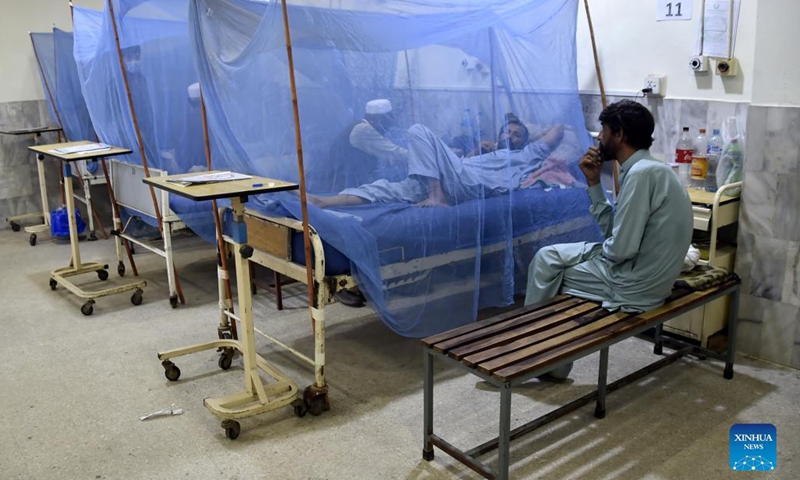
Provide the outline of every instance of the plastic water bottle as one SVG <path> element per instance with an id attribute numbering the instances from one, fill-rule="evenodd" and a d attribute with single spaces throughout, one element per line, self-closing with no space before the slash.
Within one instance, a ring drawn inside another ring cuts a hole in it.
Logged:
<path id="1" fill-rule="evenodd" d="M 700 129 L 699 134 L 695 139 L 693 146 L 693 156 L 691 166 L 691 171 L 690 186 L 697 189 L 703 189 L 705 185 L 706 177 L 708 166 L 707 158 L 708 138 L 706 134 L 706 129 Z"/>
<path id="2" fill-rule="evenodd" d="M 742 175 L 742 167 L 744 155 L 737 138 L 733 138 L 726 146 L 724 150 L 716 172 L 717 180 L 719 187 L 732 183 L 741 181 Z M 726 190 L 723 194 L 733 196 L 740 194 L 740 188 Z"/>
<path id="3" fill-rule="evenodd" d="M 718 188 L 716 173 L 722 153 L 724 142 L 720 134 L 720 129 L 714 129 L 713 133 L 708 142 L 706 155 L 708 164 L 705 186 L 705 190 L 711 192 L 716 192 Z"/>
<path id="4" fill-rule="evenodd" d="M 679 169 L 678 173 L 681 180 L 685 186 L 689 186 L 691 164 L 694 151 L 693 143 L 689 133 L 689 127 L 683 127 L 683 130 L 676 146 L 675 162 L 679 165 Z"/>

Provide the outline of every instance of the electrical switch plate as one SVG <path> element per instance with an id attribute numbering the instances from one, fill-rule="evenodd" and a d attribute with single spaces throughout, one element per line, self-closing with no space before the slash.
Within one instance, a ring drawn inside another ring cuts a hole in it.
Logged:
<path id="1" fill-rule="evenodd" d="M 646 76 L 644 82 L 644 89 L 651 89 L 646 95 L 656 97 L 664 97 L 665 95 L 666 76 L 662 75 L 655 74 L 651 74 Z"/>

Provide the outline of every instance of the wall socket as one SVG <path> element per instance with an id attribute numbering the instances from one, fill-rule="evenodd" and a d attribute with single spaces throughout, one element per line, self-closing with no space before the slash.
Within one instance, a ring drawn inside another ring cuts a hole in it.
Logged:
<path id="1" fill-rule="evenodd" d="M 650 74 L 645 77 L 644 84 L 644 89 L 650 89 L 650 92 L 646 93 L 647 96 L 658 97 L 665 97 L 666 75 Z"/>

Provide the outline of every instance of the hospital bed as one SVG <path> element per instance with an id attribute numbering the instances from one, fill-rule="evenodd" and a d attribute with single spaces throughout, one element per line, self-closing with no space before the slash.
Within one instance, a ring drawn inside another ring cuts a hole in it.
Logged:
<path id="1" fill-rule="evenodd" d="M 492 255 L 503 255 L 509 245 L 505 236 L 492 236 L 501 217 L 490 212 L 508 208 L 508 196 L 484 200 L 486 208 L 483 245 L 453 242 L 452 236 L 437 242 L 427 240 L 421 249 L 418 233 L 403 227 L 405 221 L 413 221 L 416 207 L 397 210 L 398 205 L 374 205 L 340 210 L 334 214 L 360 216 L 362 222 L 371 225 L 369 232 L 375 234 L 380 250 L 381 276 L 385 289 L 399 289 L 427 279 L 436 268 L 464 263 L 467 269 L 471 269 L 477 255 L 487 258 Z M 514 191 L 511 195 L 513 217 L 534 216 L 540 220 L 517 230 L 512 241 L 517 285 L 524 286 L 528 265 L 537 250 L 545 245 L 575 241 L 600 240 L 600 232 L 593 217 L 588 213 L 589 201 L 584 189 L 532 189 Z M 254 208 L 252 201 L 246 210 L 245 221 L 250 234 L 248 244 L 254 250 L 249 260 L 304 284 L 308 284 L 302 242 L 302 222 L 291 217 L 274 215 L 272 208 Z M 313 262 L 314 302 L 312 308 L 314 321 L 315 360 L 285 344 L 269 333 L 256 331 L 268 340 L 292 352 L 315 369 L 315 385 L 325 385 L 324 374 L 325 361 L 324 308 L 332 302 L 334 293 L 356 286 L 349 259 L 326 242 L 313 225 L 309 225 Z M 441 228 L 464 228 L 474 233 L 475 223 L 464 216 L 453 215 L 458 209 L 426 209 Z M 481 274 L 481 283 L 487 285 L 498 280 L 500 272 Z M 445 294 L 445 298 L 426 298 L 422 300 L 446 301 L 446 297 L 459 291 L 447 288 L 445 293 L 432 292 L 431 297 Z M 474 278 L 470 277 L 461 288 L 468 290 L 474 288 Z M 565 202 L 580 203 L 580 207 L 567 209 L 562 206 Z M 225 210 L 225 224 L 230 227 L 231 213 Z M 223 235 L 228 247 L 234 244 L 229 235 Z M 383 228 L 392 221 L 398 228 Z"/>
<path id="2" fill-rule="evenodd" d="M 156 210 L 150 195 L 149 187 L 141 181 L 146 177 L 143 166 L 127 163 L 113 158 L 109 163 L 109 174 L 116 204 L 124 209 L 128 216 L 120 231 L 114 231 L 119 275 L 125 275 L 125 266 L 123 260 L 123 240 L 137 245 L 165 259 L 167 273 L 170 305 L 176 308 L 179 302 L 185 304 L 173 258 L 173 236 L 180 231 L 188 231 L 188 227 L 178 214 L 207 216 L 211 221 L 211 206 L 206 202 L 193 202 L 171 194 L 164 190 L 156 191 L 156 199 L 161 219 L 160 227 L 163 247 L 157 243 L 138 238 L 130 233 L 132 219 L 139 218 L 152 226 L 158 227 Z M 160 177 L 169 175 L 164 170 L 149 168 L 150 177 Z"/>

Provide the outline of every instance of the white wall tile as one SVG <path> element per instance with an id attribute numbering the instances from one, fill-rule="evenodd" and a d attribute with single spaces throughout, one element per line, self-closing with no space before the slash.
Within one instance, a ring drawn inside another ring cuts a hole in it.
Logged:
<path id="1" fill-rule="evenodd" d="M 753 254 L 753 266 L 751 271 L 752 279 L 750 294 L 777 302 L 781 301 L 784 283 L 785 267 L 787 256 L 788 242 L 783 240 L 760 236 L 756 236 Z"/>
<path id="2" fill-rule="evenodd" d="M 782 295 L 782 302 L 792 305 L 800 306 L 800 242 L 790 242 L 787 252 L 787 259 L 784 280 L 784 287 Z M 798 329 L 798 343 L 800 343 L 800 329 Z"/>
<path id="3" fill-rule="evenodd" d="M 777 188 L 778 176 L 774 174 L 761 172 L 745 172 L 743 180 L 742 196 L 740 208 L 740 228 L 749 233 L 759 236 L 776 236 L 774 230 L 774 220 L 777 208 L 778 196 Z"/>
<path id="4" fill-rule="evenodd" d="M 763 324 L 744 320 L 740 320 L 738 324 L 736 351 L 750 355 L 760 357 L 761 350 L 762 325 Z"/>
<path id="5" fill-rule="evenodd" d="M 759 357 L 788 366 L 792 362 L 796 332 L 799 321 L 800 307 L 777 302 L 772 302 L 766 310 L 762 327 L 761 345 Z"/>
<path id="6" fill-rule="evenodd" d="M 766 141 L 764 145 L 764 166 L 770 173 L 800 175 L 800 165 L 797 164 L 800 157 L 800 108 L 778 107 L 773 107 L 768 109 L 766 127 Z"/>

